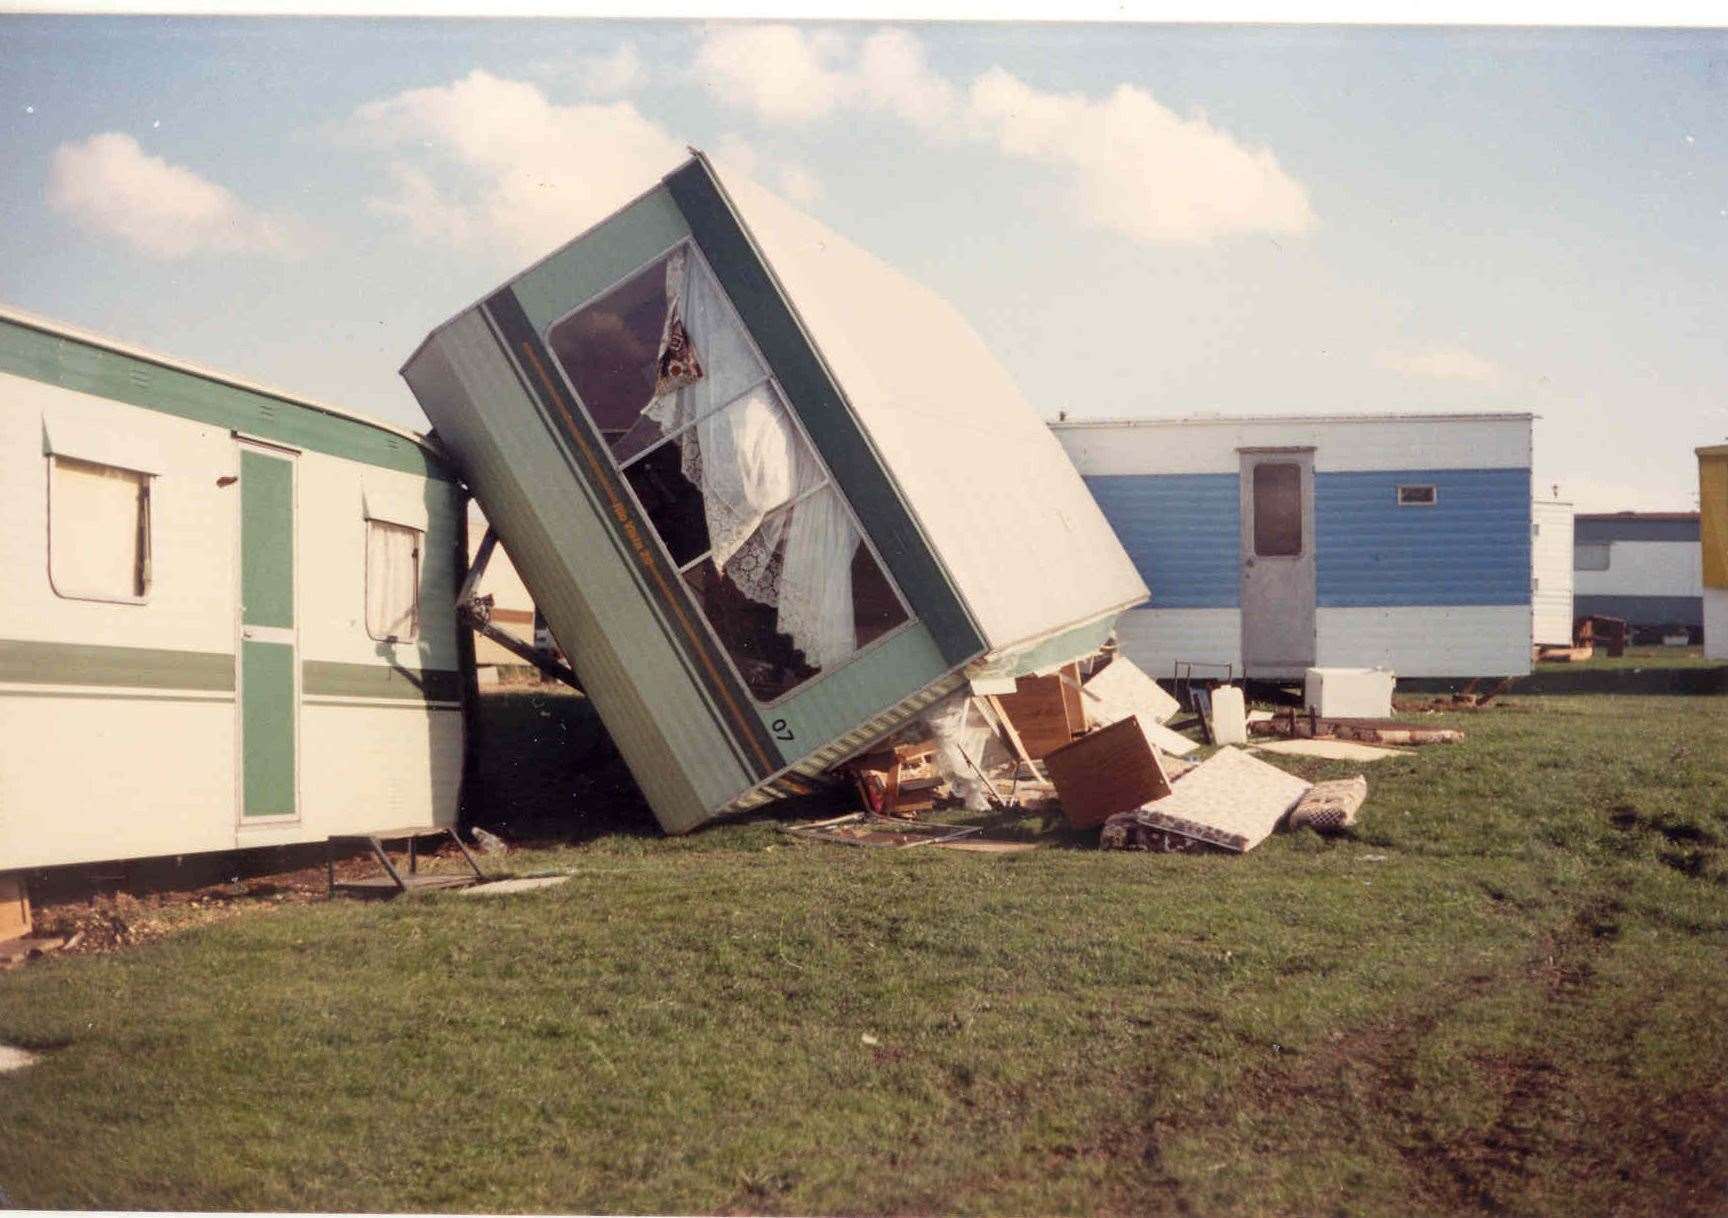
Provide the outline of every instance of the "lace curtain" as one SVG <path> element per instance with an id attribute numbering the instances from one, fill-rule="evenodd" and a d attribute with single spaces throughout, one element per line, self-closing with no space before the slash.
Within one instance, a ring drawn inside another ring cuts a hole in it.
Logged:
<path id="1" fill-rule="evenodd" d="M 821 482 L 824 473 L 803 442 L 715 282 L 681 252 L 668 263 L 669 324 L 675 309 L 702 367 L 701 379 L 656 398 L 643 412 L 665 435 L 700 417 L 700 421 L 677 437 L 682 474 L 702 493 L 713 561 L 747 597 L 777 610 L 777 628 L 790 637 L 812 667 L 825 669 L 857 649 L 850 566 L 861 538 L 832 485 L 780 511 Z"/>

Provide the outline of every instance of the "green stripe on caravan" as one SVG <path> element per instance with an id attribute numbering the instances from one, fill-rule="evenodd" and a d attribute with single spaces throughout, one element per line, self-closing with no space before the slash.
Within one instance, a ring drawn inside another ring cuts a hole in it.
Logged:
<path id="1" fill-rule="evenodd" d="M 79 686 L 232 693 L 236 688 L 234 655 L 223 653 L 0 639 L 0 684 Z M 302 695 L 415 701 L 454 702 L 461 699 L 461 674 L 455 670 L 415 669 L 380 663 L 348 663 L 306 660 L 302 667 Z"/>
<path id="2" fill-rule="evenodd" d="M 348 663 L 308 660 L 303 663 L 302 692 L 304 696 L 346 697 L 437 702 L 458 702 L 462 694 L 461 674 L 456 670 L 412 669 L 393 665 Z"/>
<path id="3" fill-rule="evenodd" d="M 236 686 L 233 654 L 0 639 L 0 683 L 68 685 L 232 692 Z"/>
<path id="4" fill-rule="evenodd" d="M 444 481 L 455 481 L 455 476 L 411 440 L 392 431 L 289 398 L 275 396 L 42 329 L 12 318 L 0 318 L 0 371 L 25 378 L 352 461 Z"/>

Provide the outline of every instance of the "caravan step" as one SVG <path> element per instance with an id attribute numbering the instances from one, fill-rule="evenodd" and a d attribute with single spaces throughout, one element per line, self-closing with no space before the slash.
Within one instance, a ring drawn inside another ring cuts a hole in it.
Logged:
<path id="1" fill-rule="evenodd" d="M 360 897 L 389 898 L 414 892 L 468 887 L 488 879 L 453 827 L 409 827 L 329 836 L 326 841 L 326 859 L 328 892 L 331 897 L 340 894 Z M 418 871 L 418 839 L 443 835 L 454 843 L 471 870 L 471 874 L 421 875 Z M 338 847 L 366 846 L 385 873 L 381 876 L 338 882 L 334 874 L 335 853 Z M 404 873 L 392 862 L 384 847 L 387 841 L 404 841 L 407 848 L 408 869 Z"/>

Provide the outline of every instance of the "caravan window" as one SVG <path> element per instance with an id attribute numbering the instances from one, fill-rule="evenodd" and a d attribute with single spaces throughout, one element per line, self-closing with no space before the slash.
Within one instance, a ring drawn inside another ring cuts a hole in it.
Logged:
<path id="1" fill-rule="evenodd" d="M 1292 462 L 1265 462 L 1253 466 L 1253 521 L 1255 554 L 1259 557 L 1300 555 L 1302 551 L 1303 513 L 1301 487 L 1302 471 L 1300 465 Z"/>
<path id="2" fill-rule="evenodd" d="M 381 642 L 406 643 L 416 641 L 419 633 L 420 562 L 423 535 L 419 530 L 381 520 L 367 519 L 365 602 L 366 629 L 370 637 Z"/>
<path id="3" fill-rule="evenodd" d="M 722 408 L 767 379 L 768 374 L 718 286 L 683 245 L 596 300 L 554 324 L 547 333 L 550 347 L 618 461 L 627 461 L 671 434 L 678 426 Z"/>
<path id="4" fill-rule="evenodd" d="M 859 531 L 848 507 L 801 431 L 721 288 L 691 247 L 682 246 L 552 326 L 547 335 L 553 350 L 714 633 L 748 688 L 762 702 L 774 701 L 911 618 L 906 607 Z"/>
<path id="5" fill-rule="evenodd" d="M 51 586 L 60 597 L 139 604 L 147 598 L 151 582 L 151 475 L 70 457 L 49 456 L 49 570 Z"/>
<path id="6" fill-rule="evenodd" d="M 1611 562 L 1611 547 L 1609 543 L 1577 543 L 1574 549 L 1574 571 L 1609 571 Z"/>

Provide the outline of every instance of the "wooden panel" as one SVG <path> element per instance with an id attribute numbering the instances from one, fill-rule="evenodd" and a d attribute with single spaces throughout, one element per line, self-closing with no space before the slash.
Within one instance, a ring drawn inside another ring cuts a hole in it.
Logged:
<path id="1" fill-rule="evenodd" d="M 1150 743 L 1138 719 L 1131 717 L 1081 738 L 1049 754 L 1045 762 L 1068 822 L 1077 829 L 1097 826 L 1116 813 L 1131 810 L 1169 795 L 1172 789 L 1161 764 L 1157 749 Z"/>
<path id="2" fill-rule="evenodd" d="M 1012 722 L 1031 759 L 1040 759 L 1069 743 L 1084 727 L 1084 714 L 1077 691 L 1067 689 L 1058 675 L 1044 677 L 1021 677 L 1014 694 L 999 695 L 997 702 Z"/>
<path id="3" fill-rule="evenodd" d="M 31 912 L 24 880 L 20 875 L 0 876 L 0 942 L 28 935 L 32 929 Z"/>

